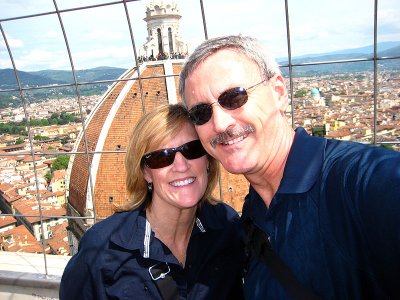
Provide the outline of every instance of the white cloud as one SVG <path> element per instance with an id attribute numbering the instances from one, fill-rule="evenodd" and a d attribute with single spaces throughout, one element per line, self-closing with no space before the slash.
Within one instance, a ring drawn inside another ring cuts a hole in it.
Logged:
<path id="1" fill-rule="evenodd" d="M 22 48 L 24 46 L 24 42 L 22 40 L 14 38 L 11 35 L 7 34 L 6 34 L 7 41 L 10 48 Z M 5 49 L 6 47 L 6 45 L 4 39 L 1 39 L 0 42 L 1 47 Z"/>
<path id="2" fill-rule="evenodd" d="M 4 59 L 0 59 L 0 69 L 11 68 L 12 68 L 12 65 L 10 60 Z"/>
<path id="3" fill-rule="evenodd" d="M 15 62 L 17 69 L 27 71 L 31 70 L 54 69 L 66 69 L 70 68 L 70 65 L 64 52 L 60 51 L 50 51 L 37 49 L 28 52 L 28 53 L 22 55 L 15 59 Z"/>
<path id="4" fill-rule="evenodd" d="M 60 31 L 49 30 L 49 31 L 44 34 L 44 37 L 50 39 L 59 39 L 60 37 Z"/>
<path id="5" fill-rule="evenodd" d="M 125 68 L 133 67 L 134 63 L 134 56 L 132 47 L 103 46 L 105 47 L 100 48 L 95 51 L 87 50 L 89 51 L 80 51 L 73 54 L 74 63 L 77 69 L 82 69 L 91 68 L 99 66 L 104 66 L 127 67 Z"/>
<path id="6" fill-rule="evenodd" d="M 379 24 L 384 25 L 389 24 L 395 28 L 399 29 L 400 27 L 400 17 L 399 10 L 391 9 L 383 9 L 378 11 L 378 26 Z"/>
<path id="7" fill-rule="evenodd" d="M 85 34 L 84 39 L 89 41 L 92 40 L 96 41 L 97 40 L 104 39 L 104 37 L 107 37 L 107 40 L 121 40 L 125 38 L 126 38 L 126 34 L 120 30 L 100 29 L 95 29 Z"/>
<path id="8" fill-rule="evenodd" d="M 16 39 L 9 39 L 8 42 L 10 47 L 13 48 L 20 48 L 24 47 L 24 42 L 22 40 Z"/>

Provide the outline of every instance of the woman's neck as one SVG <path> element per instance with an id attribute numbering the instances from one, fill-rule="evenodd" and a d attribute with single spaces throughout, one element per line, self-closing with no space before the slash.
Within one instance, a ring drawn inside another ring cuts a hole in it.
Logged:
<path id="1" fill-rule="evenodd" d="M 188 209 L 179 210 L 179 209 L 173 210 L 175 209 L 162 210 L 151 206 L 146 209 L 146 217 L 150 224 L 152 229 L 155 233 L 155 237 L 162 241 L 170 250 L 182 265 L 185 265 L 187 247 L 189 242 L 196 216 L 196 207 Z"/>

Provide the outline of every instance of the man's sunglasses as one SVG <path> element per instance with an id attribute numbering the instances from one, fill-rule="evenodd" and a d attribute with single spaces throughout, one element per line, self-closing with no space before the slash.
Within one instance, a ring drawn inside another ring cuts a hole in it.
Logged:
<path id="1" fill-rule="evenodd" d="M 172 164 L 175 158 L 175 154 L 180 151 L 185 158 L 190 160 L 199 158 L 206 154 L 206 152 L 201 144 L 200 140 L 194 140 L 177 147 L 173 148 L 169 148 L 157 150 L 144 155 L 141 160 L 141 164 L 143 164 L 152 169 L 156 169 L 166 167 Z"/>
<path id="2" fill-rule="evenodd" d="M 231 88 L 223 92 L 218 98 L 218 100 L 212 103 L 205 103 L 199 104 L 193 107 L 189 111 L 189 116 L 193 124 L 198 125 L 202 125 L 208 122 L 211 118 L 213 112 L 212 109 L 212 105 L 218 102 L 222 107 L 228 110 L 233 110 L 241 107 L 247 102 L 248 98 L 248 91 L 263 83 L 267 79 L 265 79 L 246 89 L 242 87 L 237 87 Z"/>

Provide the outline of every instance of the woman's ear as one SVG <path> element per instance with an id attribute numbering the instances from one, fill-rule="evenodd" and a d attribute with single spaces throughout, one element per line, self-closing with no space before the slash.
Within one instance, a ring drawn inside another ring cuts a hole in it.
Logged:
<path id="1" fill-rule="evenodd" d="M 144 166 L 142 170 L 144 179 L 148 182 L 148 183 L 153 182 L 152 174 L 151 173 L 150 169 Z"/>

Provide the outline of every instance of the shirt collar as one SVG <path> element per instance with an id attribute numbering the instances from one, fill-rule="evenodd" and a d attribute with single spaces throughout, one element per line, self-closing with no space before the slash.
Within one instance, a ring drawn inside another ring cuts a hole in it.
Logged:
<path id="1" fill-rule="evenodd" d="M 144 242 L 146 226 L 146 216 L 144 207 L 141 207 L 131 212 L 120 213 L 126 216 L 121 216 L 123 225 L 118 228 L 118 230 L 111 235 L 111 241 L 116 244 L 126 249 L 131 250 L 139 249 L 141 253 L 144 253 Z M 223 225 L 218 216 L 212 208 L 211 204 L 204 202 L 199 209 L 197 218 L 192 234 L 204 233 L 210 230 L 223 230 Z"/>
<path id="2" fill-rule="evenodd" d="M 294 140 L 284 169 L 284 174 L 278 189 L 277 194 L 293 194 L 306 192 L 313 186 L 317 179 L 321 169 L 323 162 L 326 143 L 326 139 L 312 137 L 308 135 L 304 128 L 296 128 Z M 252 218 L 255 222 L 258 220 L 263 220 L 268 211 L 263 200 L 254 189 L 251 185 L 250 187 L 249 193 L 244 204 L 243 213 L 244 219 L 248 216 Z"/>
<path id="3" fill-rule="evenodd" d="M 143 240 L 145 234 L 146 221 L 145 210 L 141 207 L 131 212 L 123 212 L 120 221 L 123 225 L 117 228 L 119 229 L 111 235 L 111 241 L 116 244 L 126 249 L 131 250 L 139 249 L 143 254 L 144 247 Z M 143 238 L 136 238 L 138 237 L 143 237 Z"/>
<path id="4" fill-rule="evenodd" d="M 308 191 L 315 183 L 322 167 L 324 156 L 324 151 L 326 144 L 326 139 L 309 136 L 304 128 L 300 127 L 296 129 L 293 143 L 286 163 L 282 180 L 278 189 L 277 193 L 303 193 Z"/>

